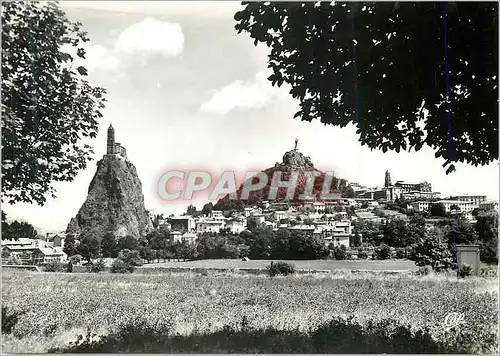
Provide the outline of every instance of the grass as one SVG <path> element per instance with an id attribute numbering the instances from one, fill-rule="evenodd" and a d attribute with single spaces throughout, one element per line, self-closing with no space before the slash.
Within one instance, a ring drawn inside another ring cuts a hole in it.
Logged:
<path id="1" fill-rule="evenodd" d="M 368 323 L 391 319 L 408 326 L 412 333 L 428 328 L 433 340 L 454 345 L 455 332 L 446 332 L 443 327 L 444 317 L 451 312 L 465 313 L 465 323 L 461 328 L 463 350 L 471 352 L 490 352 L 496 341 L 498 283 L 495 279 L 471 278 L 463 280 L 436 276 L 415 277 L 402 274 L 398 275 L 354 273 L 347 271 L 271 278 L 258 275 L 226 273 L 203 275 L 188 272 L 172 273 L 118 275 L 109 273 L 93 274 L 40 273 L 5 269 L 2 274 L 2 305 L 13 311 L 24 311 L 10 335 L 2 335 L 2 351 L 6 353 L 44 353 L 52 349 L 68 350 L 69 343 L 88 332 L 111 336 L 106 342 L 118 351 L 132 351 L 115 340 L 125 340 L 138 331 L 129 326 L 140 324 L 140 330 L 169 330 L 163 337 L 155 336 L 156 345 L 131 350 L 137 352 L 148 350 L 158 352 L 190 352 L 184 349 L 197 340 L 214 346 L 205 350 L 193 346 L 191 352 L 242 352 L 249 349 L 238 349 L 237 345 L 253 345 L 252 352 L 278 351 L 263 346 L 273 343 L 261 341 L 278 339 L 285 343 L 300 339 L 315 345 L 318 341 L 308 334 L 337 318 L 346 319 L 350 317 L 355 325 L 337 325 L 335 330 L 357 330 L 357 325 L 367 327 Z M 349 352 L 341 348 L 307 348 L 307 343 L 301 351 L 332 351 Z M 242 320 L 252 333 L 242 330 Z M 102 345 L 101 352 L 108 350 Z M 172 341 L 172 334 L 178 339 Z"/>
<path id="2" fill-rule="evenodd" d="M 297 270 L 309 270 L 332 271 L 340 269 L 357 270 L 388 271 L 409 271 L 417 269 L 414 262 L 409 260 L 338 260 L 288 260 L 285 262 L 293 263 Z M 216 259 L 212 260 L 187 261 L 183 262 L 166 262 L 146 264 L 141 268 L 147 269 L 152 268 L 177 269 L 186 268 L 223 269 L 233 269 L 264 270 L 272 262 L 269 260 L 254 260 L 246 261 L 230 259 Z"/>

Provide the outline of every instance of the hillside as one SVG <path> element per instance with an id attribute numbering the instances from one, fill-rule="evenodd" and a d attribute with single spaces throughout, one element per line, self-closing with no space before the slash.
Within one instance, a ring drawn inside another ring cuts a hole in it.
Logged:
<path id="1" fill-rule="evenodd" d="M 299 196 L 305 191 L 307 179 L 309 172 L 318 172 L 320 176 L 316 178 L 311 197 L 320 200 L 320 196 L 322 191 L 325 178 L 325 173 L 316 168 L 309 157 L 304 155 L 296 149 L 284 153 L 281 163 L 277 162 L 274 167 L 267 168 L 263 172 L 268 176 L 268 183 L 264 188 L 250 193 L 247 201 L 240 198 L 244 183 L 239 187 L 236 194 L 237 200 L 231 200 L 228 194 L 222 198 L 215 204 L 213 209 L 226 211 L 229 210 L 242 210 L 247 206 L 258 204 L 263 201 L 278 202 L 290 201 L 297 204 L 300 201 Z M 287 192 L 287 188 L 278 188 L 277 194 L 275 199 L 269 199 L 269 193 L 271 186 L 272 178 L 275 172 L 282 172 L 282 180 L 288 181 L 292 172 L 298 173 L 297 185 L 294 194 L 293 199 L 287 200 L 286 196 Z M 342 197 L 352 196 L 352 189 L 347 187 L 347 181 L 334 176 L 330 189 L 330 193 L 339 193 Z M 257 183 L 259 178 L 252 178 L 253 183 Z"/>

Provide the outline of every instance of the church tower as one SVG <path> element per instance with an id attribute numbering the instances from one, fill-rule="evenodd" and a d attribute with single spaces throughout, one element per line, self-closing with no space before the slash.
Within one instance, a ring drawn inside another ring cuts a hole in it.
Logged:
<path id="1" fill-rule="evenodd" d="M 386 170 L 385 175 L 385 182 L 384 187 L 387 187 L 385 188 L 392 186 L 390 173 L 388 172 L 390 171 Z"/>
<path id="2" fill-rule="evenodd" d="M 110 125 L 108 128 L 107 135 L 107 154 L 114 154 L 115 140 L 114 128 L 113 128 L 111 124 Z"/>

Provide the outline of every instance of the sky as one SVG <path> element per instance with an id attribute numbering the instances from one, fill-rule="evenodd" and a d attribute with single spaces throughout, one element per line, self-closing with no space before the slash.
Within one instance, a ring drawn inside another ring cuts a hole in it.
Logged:
<path id="1" fill-rule="evenodd" d="M 96 170 L 96 163 L 105 153 L 107 127 L 112 123 L 116 141 L 126 147 L 129 160 L 135 165 L 142 184 L 146 208 L 166 215 L 183 213 L 190 202 L 201 209 L 206 200 L 167 202 L 161 200 L 156 191 L 158 180 L 165 171 L 183 167 L 204 168 L 216 173 L 229 169 L 241 172 L 250 169 L 270 167 L 282 159 L 283 153 L 294 148 L 295 138 L 299 138 L 299 151 L 310 157 L 315 166 L 326 171 L 335 171 L 338 177 L 372 187 L 383 185 L 386 170 L 390 170 L 392 181 L 430 182 L 434 190 L 445 196 L 453 194 L 484 194 L 490 199 L 498 199 L 499 162 L 481 167 L 456 164 L 457 171 L 446 176 L 442 159 L 435 159 L 433 150 L 424 147 L 420 152 L 384 153 L 360 145 L 354 127 L 338 128 L 315 122 L 307 123 L 293 118 L 299 103 L 289 95 L 286 87 L 274 88 L 267 79 L 267 47 L 255 46 L 249 36 L 235 32 L 233 15 L 242 8 L 239 2 L 176 2 L 64 1 L 60 4 L 70 20 L 81 22 L 91 38 L 84 64 L 89 70 L 88 80 L 94 85 L 107 88 L 107 101 L 97 138 L 91 141 L 95 152 L 94 161 L 71 182 L 55 183 L 57 198 L 48 198 L 44 206 L 21 204 L 2 207 L 10 219 L 22 219 L 45 231 L 63 231 L 85 201 L 89 185 Z"/>

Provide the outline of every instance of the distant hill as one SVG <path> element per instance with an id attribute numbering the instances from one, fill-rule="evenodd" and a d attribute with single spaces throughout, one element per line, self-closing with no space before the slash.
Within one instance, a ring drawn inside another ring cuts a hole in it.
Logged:
<path id="1" fill-rule="evenodd" d="M 250 193 L 247 200 L 241 200 L 241 194 L 244 184 L 239 187 L 236 193 L 237 199 L 233 200 L 227 195 L 219 200 L 212 209 L 225 211 L 230 210 L 236 210 L 241 211 L 247 206 L 256 205 L 263 201 L 278 202 L 288 201 L 286 198 L 287 188 L 278 188 L 276 199 L 268 199 L 273 175 L 276 172 L 282 172 L 281 180 L 289 180 L 292 172 L 298 173 L 298 179 L 292 202 L 298 203 L 300 194 L 304 192 L 308 174 L 310 172 L 318 172 L 320 176 L 316 178 L 312 193 L 312 197 L 319 199 L 322 191 L 325 177 L 325 173 L 315 168 L 309 157 L 295 149 L 285 153 L 281 163 L 276 163 L 274 167 L 267 168 L 263 172 L 268 176 L 268 183 L 264 188 Z M 345 179 L 334 177 L 331 186 L 330 193 L 340 193 L 343 197 L 354 196 L 352 188 L 348 187 Z M 252 178 L 253 183 L 257 183 L 259 178 Z"/>

